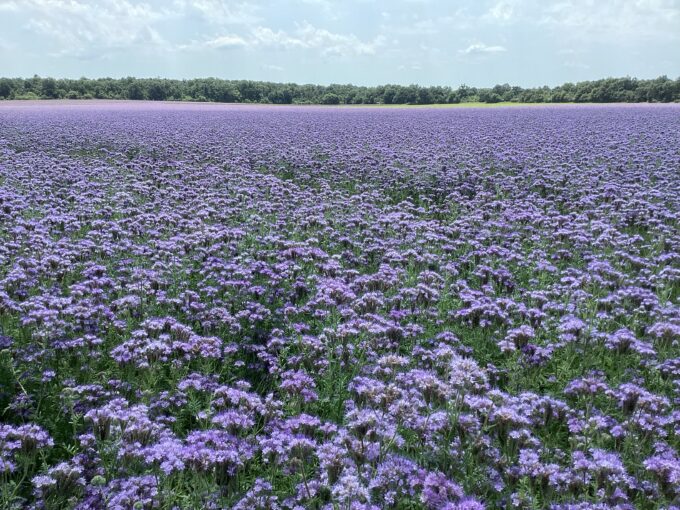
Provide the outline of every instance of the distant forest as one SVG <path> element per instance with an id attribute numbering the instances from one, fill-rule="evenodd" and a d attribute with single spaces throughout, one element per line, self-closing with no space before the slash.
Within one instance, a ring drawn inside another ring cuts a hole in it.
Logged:
<path id="1" fill-rule="evenodd" d="M 673 80 L 665 76 L 654 79 L 614 78 L 563 84 L 555 87 L 526 88 L 505 84 L 487 88 L 477 88 L 463 85 L 455 89 L 447 86 L 383 85 L 371 87 L 333 84 L 326 86 L 317 85 L 208 78 L 181 80 L 155 78 L 145 79 L 130 78 L 58 79 L 35 76 L 31 78 L 0 78 L 0 99 L 113 99 L 256 103 L 285 104 L 439 104 L 473 102 L 493 103 L 502 102 L 541 103 L 574 102 L 580 103 L 599 102 L 680 102 L 680 78 Z"/>

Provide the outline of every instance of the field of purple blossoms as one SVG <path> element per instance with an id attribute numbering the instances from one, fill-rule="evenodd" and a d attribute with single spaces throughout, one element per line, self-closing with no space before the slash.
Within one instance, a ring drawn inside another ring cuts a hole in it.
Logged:
<path id="1" fill-rule="evenodd" d="M 59 104 L 5 103 L 0 112 L 0 509 L 418 509 L 427 510 L 528 509 L 678 509 L 680 500 L 680 106 L 575 106 L 474 109 L 387 109 L 94 103 Z"/>

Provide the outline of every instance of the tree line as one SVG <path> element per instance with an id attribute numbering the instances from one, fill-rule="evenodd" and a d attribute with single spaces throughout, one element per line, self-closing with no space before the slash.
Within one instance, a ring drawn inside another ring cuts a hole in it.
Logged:
<path id="1" fill-rule="evenodd" d="M 308 84 L 280 83 L 246 80 L 228 80 L 209 78 L 182 80 L 155 78 L 137 78 L 59 79 L 35 76 L 31 78 L 0 78 L 0 99 L 116 99 L 286 104 L 440 104 L 470 102 L 496 103 L 501 102 L 542 103 L 571 102 L 581 103 L 598 102 L 680 102 L 680 78 L 673 80 L 665 76 L 653 79 L 611 78 L 547 87 L 526 88 L 505 84 L 487 88 L 470 87 L 465 85 L 455 88 L 444 86 L 393 85 L 363 86 L 332 84 L 327 86 Z"/>

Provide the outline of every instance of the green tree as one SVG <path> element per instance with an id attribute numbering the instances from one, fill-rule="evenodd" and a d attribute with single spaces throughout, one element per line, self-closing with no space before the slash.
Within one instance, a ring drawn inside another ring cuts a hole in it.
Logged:
<path id="1" fill-rule="evenodd" d="M 158 101 L 167 100 L 169 93 L 169 89 L 168 85 L 165 80 L 155 79 L 156 80 L 151 80 L 147 87 L 147 97 L 152 100 Z"/>
<path id="2" fill-rule="evenodd" d="M 13 81 L 8 78 L 0 78 L 0 98 L 6 99 L 10 98 L 13 92 L 14 88 Z"/>
<path id="3" fill-rule="evenodd" d="M 42 81 L 42 96 L 49 99 L 53 99 L 57 97 L 57 81 L 53 78 L 44 78 Z"/>
<path id="4" fill-rule="evenodd" d="M 321 99 L 321 103 L 327 105 L 335 105 L 340 104 L 340 98 L 337 94 L 331 93 L 326 93 Z"/>
<path id="5" fill-rule="evenodd" d="M 127 90 L 127 98 L 133 100 L 139 100 L 146 99 L 146 92 L 142 84 L 136 80 L 131 82 Z"/>
<path id="6" fill-rule="evenodd" d="M 416 85 L 405 86 L 392 84 L 364 87 L 347 84 L 333 84 L 326 86 L 309 84 L 279 83 L 209 78 L 186 80 L 122 78 L 66 79 L 42 78 L 36 75 L 30 78 L 0 78 L 0 98 L 95 98 L 210 101 L 291 104 L 371 104 L 375 103 L 394 104 L 433 104 L 481 101 L 492 103 L 502 101 L 529 102 L 663 102 L 680 101 L 680 78 L 673 80 L 665 76 L 650 80 L 639 80 L 630 77 L 614 78 L 563 84 L 555 87 L 522 88 L 505 83 L 482 89 L 462 85 L 456 90 L 446 87 L 423 87 Z"/>

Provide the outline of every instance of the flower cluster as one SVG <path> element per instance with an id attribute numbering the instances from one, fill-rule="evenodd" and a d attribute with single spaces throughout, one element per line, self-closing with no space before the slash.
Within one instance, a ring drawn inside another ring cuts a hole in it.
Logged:
<path id="1" fill-rule="evenodd" d="M 673 105 L 466 109 L 344 109 L 119 102 L 86 105 L 0 104 L 0 505 L 4 508 L 121 510 L 175 508 L 298 510 L 419 508 L 424 510 L 677 508 L 680 501 L 680 205 L 680 109 Z"/>

